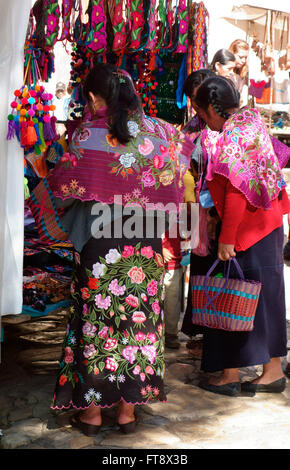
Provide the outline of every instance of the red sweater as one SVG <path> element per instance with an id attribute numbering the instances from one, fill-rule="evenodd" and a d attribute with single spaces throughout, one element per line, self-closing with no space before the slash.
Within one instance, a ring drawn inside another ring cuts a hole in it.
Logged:
<path id="1" fill-rule="evenodd" d="M 244 195 L 232 185 L 228 179 L 221 175 L 216 175 L 212 181 L 207 181 L 208 187 L 219 216 L 221 218 L 222 224 L 219 242 L 234 245 L 237 251 L 244 251 L 262 239 L 283 224 L 283 214 L 290 213 L 290 205 L 288 196 L 285 189 L 282 190 L 282 200 L 276 199 L 271 202 L 271 209 L 266 210 L 254 207 L 249 203 Z"/>

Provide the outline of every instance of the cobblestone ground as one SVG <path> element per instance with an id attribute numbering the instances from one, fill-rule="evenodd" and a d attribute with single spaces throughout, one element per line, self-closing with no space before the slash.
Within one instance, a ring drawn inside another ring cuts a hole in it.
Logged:
<path id="1" fill-rule="evenodd" d="M 18 342 L 5 342 L 2 346 L 2 362 L 0 366 L 0 426 L 2 435 L 0 445 L 1 449 L 235 449 L 290 449 L 290 383 L 288 379 L 286 389 L 282 394 L 258 394 L 253 397 L 225 397 L 201 390 L 197 385 L 200 379 L 200 361 L 189 355 L 185 346 L 187 338 L 181 335 L 182 347 L 178 350 L 165 350 L 166 366 L 165 379 L 168 403 L 155 403 L 135 408 L 141 419 L 134 435 L 122 435 L 115 423 L 115 408 L 104 410 L 102 431 L 94 438 L 85 436 L 69 424 L 70 412 L 55 414 L 49 408 L 55 384 L 55 375 L 31 375 L 17 363 L 16 358 L 20 347 Z M 290 339 L 290 263 L 285 268 L 288 339 Z M 251 380 L 261 371 L 261 367 L 241 369 L 241 380 Z M 290 183 L 290 169 L 285 176 Z M 285 242 L 288 229 L 286 221 L 285 230 Z"/>
<path id="2" fill-rule="evenodd" d="M 197 385 L 200 378 L 200 361 L 189 355 L 185 346 L 186 338 L 182 337 L 182 345 L 179 351 L 166 350 L 166 371 L 165 380 L 168 397 L 168 403 L 156 403 L 136 407 L 136 412 L 142 417 L 134 435 L 122 435 L 114 421 L 115 415 L 115 408 L 104 410 L 104 425 L 100 433 L 94 438 L 85 436 L 69 424 L 70 412 L 54 414 L 49 407 L 55 383 L 55 375 L 31 375 L 14 362 L 16 347 L 9 345 L 4 349 L 3 360 L 0 370 L 0 425 L 2 432 L 0 447 L 4 449 L 191 449 L 258 449 L 262 448 L 279 449 L 288 449 L 290 445 L 290 384 L 288 380 L 286 390 L 281 394 L 258 394 L 254 397 L 225 397 L 202 391 Z M 242 381 L 254 377 L 260 371 L 258 367 L 241 370 Z M 288 321 L 288 336 L 290 339 L 290 322 Z"/>

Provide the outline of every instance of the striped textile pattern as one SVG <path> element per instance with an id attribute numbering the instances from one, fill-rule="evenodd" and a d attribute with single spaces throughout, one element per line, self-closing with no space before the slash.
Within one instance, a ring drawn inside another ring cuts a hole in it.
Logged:
<path id="1" fill-rule="evenodd" d="M 192 293 L 192 322 L 199 325 L 232 331 L 251 331 L 254 326 L 254 321 L 256 309 L 258 304 L 261 287 L 261 283 L 254 281 L 238 279 L 229 279 L 224 290 L 225 278 L 208 277 L 207 282 L 207 287 L 205 287 L 206 276 L 202 276 L 196 275 L 191 277 Z M 210 304 L 206 295 L 206 288 L 208 295 L 211 299 L 219 292 L 221 293 Z"/>

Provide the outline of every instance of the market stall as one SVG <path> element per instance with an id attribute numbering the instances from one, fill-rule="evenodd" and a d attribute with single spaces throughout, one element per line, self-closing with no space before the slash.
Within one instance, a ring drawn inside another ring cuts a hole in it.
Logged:
<path id="1" fill-rule="evenodd" d="M 233 6 L 230 12 L 226 14 L 226 20 L 231 24 L 240 27 L 241 33 L 245 33 L 245 39 L 250 47 L 248 81 L 248 96 L 249 102 L 260 108 L 269 126 L 270 132 L 284 142 L 289 144 L 290 126 L 290 84 L 289 80 L 290 62 L 290 51 L 289 47 L 290 41 L 290 10 L 285 2 L 275 2 L 275 6 L 268 2 L 252 1 L 245 4 Z"/>

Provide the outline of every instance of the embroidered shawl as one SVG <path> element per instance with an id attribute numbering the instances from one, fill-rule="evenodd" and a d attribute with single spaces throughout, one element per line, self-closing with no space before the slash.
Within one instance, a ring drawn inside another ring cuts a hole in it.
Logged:
<path id="1" fill-rule="evenodd" d="M 258 110 L 246 107 L 234 114 L 225 122 L 221 133 L 205 129 L 202 134 L 203 138 L 203 149 L 208 158 L 207 180 L 212 180 L 215 173 L 221 174 L 230 180 L 231 183 L 246 196 L 247 200 L 255 207 L 267 209 L 271 208 L 271 201 L 277 198 L 280 191 L 286 184 L 283 177 L 277 156 L 274 151 L 272 143 L 265 124 Z"/>
<path id="2" fill-rule="evenodd" d="M 108 134 L 106 109 L 104 107 L 92 121 L 83 122 L 73 135 L 69 153 L 65 153 L 47 177 L 47 181 L 54 196 L 63 199 L 74 198 L 83 201 L 97 201 L 110 204 L 117 200 L 113 197 L 118 196 L 122 205 L 131 204 L 140 205 L 144 208 L 172 211 L 174 208 L 164 207 L 169 203 L 174 203 L 178 209 L 177 205 L 183 201 L 184 189 L 183 176 L 189 166 L 190 158 L 194 146 L 184 134 L 178 132 L 173 126 L 158 119 L 150 118 L 144 115 L 138 120 L 128 120 L 128 127 L 133 139 L 126 145 L 120 145 Z"/>

